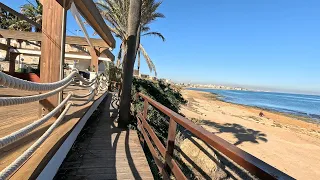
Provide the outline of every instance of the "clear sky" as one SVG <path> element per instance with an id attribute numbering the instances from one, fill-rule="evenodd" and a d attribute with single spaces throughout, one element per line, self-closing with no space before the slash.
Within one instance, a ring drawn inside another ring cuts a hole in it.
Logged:
<path id="1" fill-rule="evenodd" d="M 159 77 L 181 82 L 204 83 L 210 83 L 232 85 L 238 85 L 246 87 L 283 91 L 314 93 L 320 93 L 320 0 L 203 0 L 199 1 L 183 0 L 164 0 L 160 10 L 167 17 L 157 21 L 151 26 L 153 30 L 161 32 L 166 38 L 166 43 L 155 37 L 143 37 L 142 42 L 156 66 Z M 67 34 L 72 35 L 69 31 L 75 33 L 75 29 L 79 29 L 70 13 L 68 17 Z M 12 0 L 1 0 L 6 4 L 17 9 L 20 4 Z M 146 64 L 142 63 L 141 73 L 150 73 Z M 117 55 L 118 47 L 113 52 Z M 23 4 L 26 0 L 18 0 Z M 88 30 L 91 35 L 92 30 Z"/>

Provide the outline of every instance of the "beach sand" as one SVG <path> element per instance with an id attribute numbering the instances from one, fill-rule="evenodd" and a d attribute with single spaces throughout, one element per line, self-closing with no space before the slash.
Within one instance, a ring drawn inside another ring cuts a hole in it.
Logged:
<path id="1" fill-rule="evenodd" d="M 206 129 L 247 152 L 297 179 L 320 179 L 320 125 L 304 121 L 307 118 L 301 118 L 287 115 L 280 113 L 263 110 L 256 108 L 229 103 L 218 100 L 215 95 L 210 93 L 190 90 L 182 90 L 183 97 L 188 100 L 188 104 L 181 107 L 181 112 L 189 119 L 194 118 L 199 119 L 198 123 Z M 260 118 L 259 113 L 263 111 L 264 116 Z"/>

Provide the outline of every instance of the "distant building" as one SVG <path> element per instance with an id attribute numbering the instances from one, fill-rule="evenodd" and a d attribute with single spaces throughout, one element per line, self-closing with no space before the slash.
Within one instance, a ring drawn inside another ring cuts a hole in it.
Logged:
<path id="1" fill-rule="evenodd" d="M 169 79 L 161 78 L 160 80 L 166 83 L 170 83 L 170 80 Z"/>
<path id="2" fill-rule="evenodd" d="M 150 76 L 145 74 L 141 74 L 141 78 L 148 79 L 149 79 Z"/>
<path id="3" fill-rule="evenodd" d="M 149 76 L 148 79 L 153 80 L 157 80 L 157 78 L 152 76 Z"/>
<path id="4" fill-rule="evenodd" d="M 134 69 L 133 75 L 135 76 L 133 77 L 141 77 L 141 75 L 139 71 L 140 70 Z"/>

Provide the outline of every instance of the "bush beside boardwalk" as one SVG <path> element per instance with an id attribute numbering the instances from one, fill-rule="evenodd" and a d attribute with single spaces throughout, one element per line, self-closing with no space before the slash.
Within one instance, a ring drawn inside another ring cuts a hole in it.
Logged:
<path id="1" fill-rule="evenodd" d="M 191 135 L 183 127 L 179 126 L 178 127 L 176 139 L 175 158 L 180 167 L 189 179 L 206 179 L 210 178 L 219 179 L 229 179 L 236 176 L 232 175 L 233 174 L 226 170 L 226 166 L 219 159 L 226 159 L 221 156 L 202 142 Z M 132 96 L 133 98 L 132 105 L 133 118 L 134 120 L 131 124 L 135 129 L 136 125 L 136 118 L 137 112 L 143 112 L 143 101 L 136 98 L 135 93 L 140 92 L 152 98 L 175 112 L 179 113 L 181 105 L 185 105 L 187 102 L 183 97 L 178 87 L 175 87 L 160 80 L 154 81 L 135 78 L 133 81 Z M 149 106 L 147 119 L 149 123 L 153 128 L 158 137 L 164 145 L 168 134 L 169 119 L 167 116 L 151 106 Z M 152 169 L 152 171 L 156 179 L 160 178 L 158 170 L 155 164 L 154 164 L 152 156 L 146 145 L 145 148 L 146 155 Z M 246 175 L 244 176 L 240 174 L 243 177 L 249 177 Z M 197 155 L 194 154 L 196 151 Z M 209 152 L 209 157 L 207 156 Z"/>

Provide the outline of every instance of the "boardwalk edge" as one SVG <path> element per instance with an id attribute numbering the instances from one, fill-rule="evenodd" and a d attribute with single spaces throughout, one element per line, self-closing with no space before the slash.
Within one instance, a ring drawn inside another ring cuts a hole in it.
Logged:
<path id="1" fill-rule="evenodd" d="M 79 134 L 89 118 L 90 118 L 92 114 L 97 108 L 103 100 L 108 94 L 108 92 L 105 92 L 100 98 L 95 101 L 84 115 L 79 122 L 66 139 L 45 167 L 36 179 L 41 180 L 53 179 L 59 169 L 60 166 L 64 160 L 72 146 L 76 139 L 78 135 Z"/>

